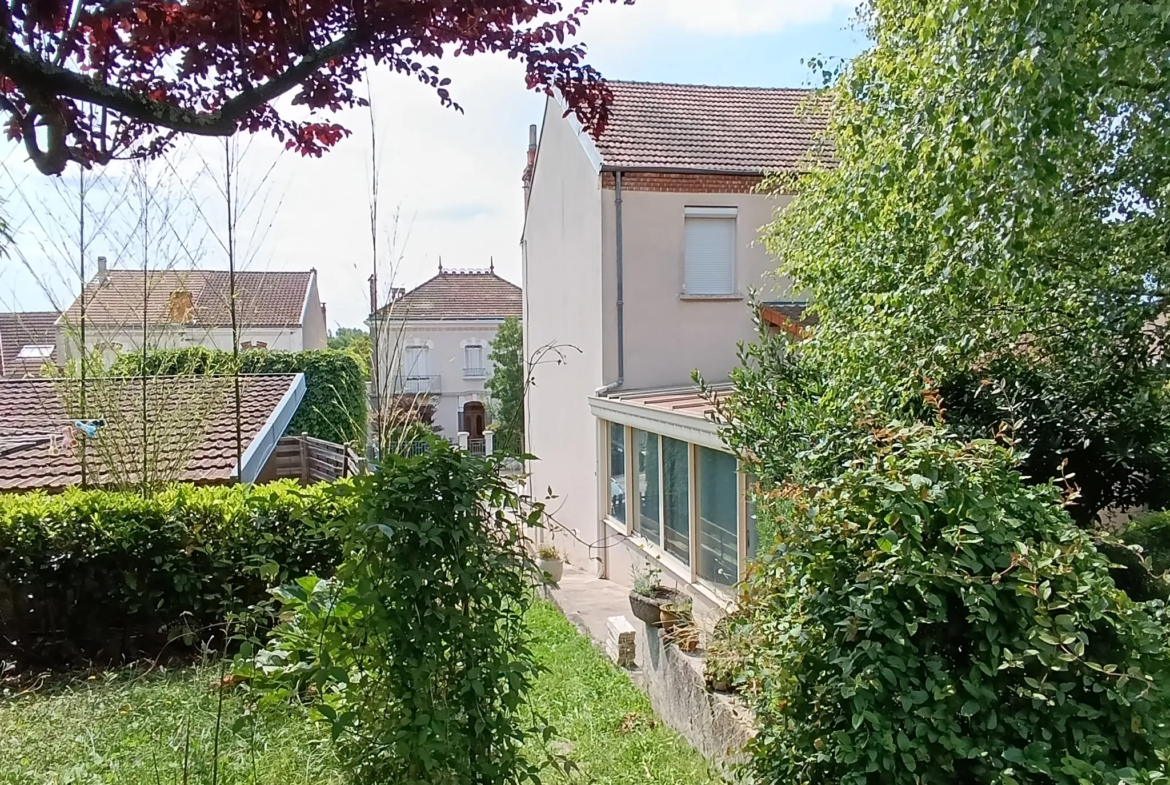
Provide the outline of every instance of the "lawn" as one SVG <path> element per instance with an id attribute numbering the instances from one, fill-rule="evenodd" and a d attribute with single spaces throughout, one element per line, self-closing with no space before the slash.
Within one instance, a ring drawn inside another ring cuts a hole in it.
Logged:
<path id="1" fill-rule="evenodd" d="M 327 739 L 298 708 L 270 709 L 245 721 L 246 706 L 241 694 L 225 693 L 221 711 L 220 692 L 212 687 L 220 672 L 212 665 L 170 670 L 114 670 L 93 677 L 54 681 L 37 689 L 0 695 L 0 784 L 159 785 L 210 783 L 218 738 L 218 784 L 333 785 L 346 782 Z M 529 612 L 537 653 L 546 668 L 531 697 L 531 705 L 555 726 L 558 736 L 553 749 L 573 760 L 580 770 L 573 781 L 594 784 L 661 783 L 695 785 L 719 782 L 698 753 L 657 720 L 644 696 L 552 607 L 541 602 Z M 556 782 L 561 777 L 551 772 L 545 781 Z"/>

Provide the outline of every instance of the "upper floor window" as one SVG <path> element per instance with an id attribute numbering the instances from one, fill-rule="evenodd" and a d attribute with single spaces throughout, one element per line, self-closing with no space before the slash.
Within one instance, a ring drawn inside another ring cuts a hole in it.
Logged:
<path id="1" fill-rule="evenodd" d="M 429 374 L 429 347 L 425 346 L 409 346 L 405 347 L 402 359 L 402 373 L 398 383 L 396 392 L 412 394 L 438 394 L 438 389 L 434 379 Z"/>
<path id="2" fill-rule="evenodd" d="M 484 359 L 484 347 L 481 345 L 468 345 L 464 347 L 464 374 L 465 378 L 482 378 L 486 377 L 486 371 Z"/>
<path id="3" fill-rule="evenodd" d="M 735 295 L 735 258 L 737 217 L 737 207 L 686 207 L 685 212 L 685 265 L 684 294 L 697 296 L 712 295 Z"/>
<path id="4" fill-rule="evenodd" d="M 267 342 L 261 341 L 245 341 L 240 344 L 240 350 L 254 350 L 267 349 L 268 346 Z"/>

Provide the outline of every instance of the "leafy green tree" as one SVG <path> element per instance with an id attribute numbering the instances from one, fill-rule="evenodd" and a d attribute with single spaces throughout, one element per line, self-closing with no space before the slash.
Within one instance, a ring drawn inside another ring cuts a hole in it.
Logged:
<path id="1" fill-rule="evenodd" d="M 873 0 L 866 17 L 874 47 L 843 69 L 813 112 L 828 106 L 832 164 L 774 184 L 795 195 L 765 237 L 797 289 L 809 292 L 820 321 L 807 342 L 771 335 L 744 349 L 733 395 L 720 405 L 725 437 L 755 473 L 757 514 L 777 535 L 764 544 L 741 597 L 747 692 L 760 720 L 750 764 L 759 782 L 1063 784 L 1165 781 L 1169 696 L 1163 686 L 1170 629 L 1161 606 L 1122 591 L 1111 572 L 1114 544 L 1085 532 L 1063 507 L 1072 501 L 1082 524 L 1109 502 L 1139 497 L 1160 480 L 1156 448 L 1165 430 L 1162 315 L 1170 264 L 1168 232 L 1170 45 L 1160 6 L 1135 2 Z M 1090 500 L 1053 482 L 1066 458 L 1103 475 Z M 1077 454 L 1077 438 L 1100 442 L 1100 468 Z M 1111 481 L 1136 468 L 1151 475 L 1129 487 Z M 1027 479 L 1018 468 L 1031 452 L 1042 471 Z M 1006 420 L 999 442 L 972 440 Z"/>
<path id="2" fill-rule="evenodd" d="M 548 740 L 553 732 L 532 714 L 524 699 L 539 671 L 524 616 L 533 598 L 535 567 L 526 549 L 525 527 L 540 526 L 543 509 L 519 499 L 494 460 L 482 461 L 435 438 L 428 452 L 409 458 L 387 453 L 377 472 L 352 481 L 361 503 L 359 513 L 332 524 L 345 554 L 333 580 L 306 577 L 276 591 L 282 621 L 262 651 L 242 650 L 236 668 L 266 700 L 305 699 L 326 726 L 355 783 L 418 785 L 514 785 L 540 782 L 541 765 L 524 750 L 526 741 Z"/>
<path id="3" fill-rule="evenodd" d="M 345 351 L 351 354 L 358 362 L 366 378 L 370 376 L 372 365 L 372 345 L 369 333 L 365 329 L 341 327 L 331 333 L 327 340 L 327 347 L 331 349 Z"/>
<path id="4" fill-rule="evenodd" d="M 489 358 L 493 366 L 492 376 L 484 383 L 491 396 L 496 445 L 500 450 L 513 453 L 522 452 L 524 444 L 524 421 L 525 367 L 523 351 L 523 337 L 519 319 L 511 316 L 502 323 L 493 342 Z"/>
<path id="5" fill-rule="evenodd" d="M 1164 314 L 1170 278 L 1170 135 L 1170 37 L 1165 35 L 1160 5 L 1131 1 L 1102 6 L 1062 0 L 994 1 L 973 5 L 955 0 L 875 0 L 867 17 L 874 46 L 844 69 L 825 100 L 831 107 L 830 135 L 836 166 L 819 168 L 789 185 L 798 196 L 767 233 L 769 247 L 813 300 L 821 318 L 816 341 L 838 347 L 828 379 L 835 401 L 864 399 L 880 408 L 913 406 L 922 392 L 940 385 L 957 403 L 980 389 L 995 401 L 990 422 L 965 419 L 985 414 L 966 404 L 953 410 L 964 432 L 987 434 L 1001 421 L 1033 417 L 1017 434 L 1039 479 L 1057 476 L 1066 457 L 1087 486 L 1077 518 L 1087 523 L 1102 506 L 1146 501 L 1167 464 L 1148 459 L 1167 435 L 1162 390 L 1170 376 L 1159 348 L 1165 337 Z M 1019 404 L 1022 390 L 1041 404 L 1055 395 L 1054 406 Z M 1088 439 L 1093 455 L 1080 460 L 1075 445 Z"/>

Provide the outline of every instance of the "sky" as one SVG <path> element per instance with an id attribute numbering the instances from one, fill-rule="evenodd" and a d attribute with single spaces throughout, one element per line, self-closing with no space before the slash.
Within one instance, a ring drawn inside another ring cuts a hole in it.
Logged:
<path id="1" fill-rule="evenodd" d="M 265 136 L 237 137 L 229 151 L 239 163 L 234 181 L 237 263 L 245 270 L 316 270 L 330 328 L 360 326 L 368 313 L 368 278 L 372 269 L 370 194 L 373 181 L 378 185 L 377 254 L 383 298 L 390 285 L 413 287 L 435 274 L 441 257 L 444 268 L 483 269 L 494 263 L 496 272 L 518 284 L 521 278 L 519 243 L 523 217 L 521 177 L 526 157 L 528 126 L 541 122 L 545 97 L 525 90 L 522 66 L 501 56 L 478 56 L 440 61 L 462 113 L 442 107 L 432 91 L 412 79 L 387 73 L 371 73 L 369 89 L 374 111 L 348 111 L 337 118 L 353 134 L 322 158 L 301 158 Z M 81 177 L 75 170 L 55 179 L 37 174 L 17 144 L 0 142 L 0 212 L 8 221 L 15 241 L 0 263 L 0 310 L 40 310 L 67 306 L 79 284 L 79 188 L 86 187 L 86 255 L 90 277 L 96 256 L 107 256 L 111 266 L 140 269 L 145 255 L 151 266 L 226 268 L 224 146 L 218 139 L 183 143 L 165 159 L 139 167 L 119 163 Z M 865 46 L 864 34 L 854 25 L 853 0 L 638 0 L 635 6 L 607 5 L 590 12 L 580 32 L 593 66 L 612 79 L 681 83 L 771 87 L 820 86 L 807 58 L 850 58 Z M 137 205 L 144 197 L 151 205 L 144 233 Z"/>

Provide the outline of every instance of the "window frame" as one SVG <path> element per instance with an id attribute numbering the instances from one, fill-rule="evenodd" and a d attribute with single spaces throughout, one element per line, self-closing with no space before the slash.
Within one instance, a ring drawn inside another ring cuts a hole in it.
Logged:
<path id="1" fill-rule="evenodd" d="M 733 602 L 737 585 L 746 575 L 746 557 L 748 520 L 747 515 L 748 504 L 747 493 L 749 479 L 742 461 L 735 460 L 736 504 L 736 542 L 737 582 L 729 587 L 699 577 L 700 539 L 699 535 L 700 501 L 699 450 L 705 448 L 736 458 L 730 450 L 717 448 L 650 430 L 599 417 L 601 443 L 606 451 L 599 489 L 603 525 L 619 532 L 673 576 L 686 582 L 712 600 L 721 603 Z M 689 563 L 667 552 L 665 545 L 665 456 L 663 450 L 663 438 L 670 438 L 687 446 L 687 490 Z M 659 502 L 659 544 L 639 535 L 635 527 L 636 515 L 640 515 L 640 503 L 631 508 L 630 486 L 631 478 L 636 477 L 636 459 L 633 444 L 636 430 L 658 438 Z M 625 521 L 620 521 L 610 513 L 610 487 L 613 428 L 622 428 L 624 443 L 623 461 L 626 480 Z"/>
<path id="2" fill-rule="evenodd" d="M 484 343 L 478 342 L 468 342 L 463 345 L 463 379 L 487 379 L 487 363 Z M 479 356 L 479 363 L 478 367 L 473 367 L 469 365 L 469 350 L 473 349 L 478 350 Z"/>
<path id="3" fill-rule="evenodd" d="M 681 297 L 685 299 L 739 299 L 738 286 L 738 206 L 685 206 L 683 217 L 682 282 Z M 687 225 L 689 220 L 721 220 L 730 221 L 732 229 L 729 264 L 730 268 L 730 283 L 727 291 L 719 292 L 693 292 L 688 288 L 687 261 L 689 246 L 687 242 Z"/>

